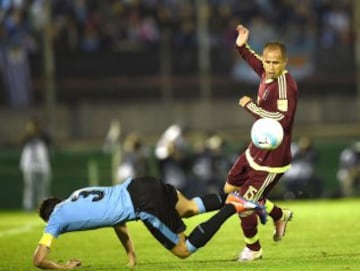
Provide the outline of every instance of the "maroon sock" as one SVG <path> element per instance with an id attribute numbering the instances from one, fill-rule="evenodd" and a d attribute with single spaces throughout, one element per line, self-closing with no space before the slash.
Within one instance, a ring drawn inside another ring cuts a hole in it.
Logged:
<path id="1" fill-rule="evenodd" d="M 274 221 L 276 221 L 280 219 L 281 219 L 283 212 L 282 214 L 282 209 L 275 205 L 274 206 L 274 207 L 270 213 L 269 212 L 269 216 L 271 216 L 272 217 Z"/>
<path id="2" fill-rule="evenodd" d="M 257 227 L 258 221 L 256 213 L 254 213 L 246 217 L 241 217 L 241 225 L 243 232 L 244 236 L 247 238 L 253 238 L 257 233 Z M 254 241 L 256 242 L 249 244 L 250 243 L 246 243 L 246 246 L 251 250 L 256 251 L 260 250 L 261 246 L 259 240 Z"/>
<path id="3" fill-rule="evenodd" d="M 258 241 L 254 242 L 256 243 L 250 244 L 246 244 L 246 245 L 250 250 L 255 251 L 259 251 L 261 248 L 260 242 Z"/>

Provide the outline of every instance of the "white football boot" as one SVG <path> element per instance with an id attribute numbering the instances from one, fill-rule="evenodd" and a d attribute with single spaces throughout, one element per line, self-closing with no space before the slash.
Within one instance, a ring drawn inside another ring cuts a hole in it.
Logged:
<path id="1" fill-rule="evenodd" d="M 253 251 L 251 250 L 247 247 L 245 247 L 241 253 L 240 253 L 238 257 L 238 261 L 251 261 L 258 260 L 262 258 L 262 249 L 261 249 L 258 251 Z"/>

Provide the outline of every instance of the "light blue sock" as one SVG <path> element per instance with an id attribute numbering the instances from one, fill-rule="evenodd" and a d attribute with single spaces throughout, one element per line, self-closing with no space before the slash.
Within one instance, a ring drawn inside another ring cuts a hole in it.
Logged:
<path id="1" fill-rule="evenodd" d="M 197 251 L 198 247 L 197 249 L 187 238 L 186 242 L 186 246 L 188 251 L 192 254 Z"/>
<path id="2" fill-rule="evenodd" d="M 196 204 L 197 204 L 199 211 L 200 214 L 203 213 L 207 212 L 206 211 L 205 205 L 204 204 L 201 198 L 200 197 L 196 197 L 194 198 L 193 199 Z"/>

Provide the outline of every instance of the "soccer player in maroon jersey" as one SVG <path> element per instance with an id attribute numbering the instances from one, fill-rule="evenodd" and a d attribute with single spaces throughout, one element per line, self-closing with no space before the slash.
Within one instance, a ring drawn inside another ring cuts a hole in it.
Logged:
<path id="1" fill-rule="evenodd" d="M 264 202 L 267 213 L 273 218 L 275 229 L 273 239 L 277 241 L 281 240 L 285 233 L 287 223 L 292 217 L 292 211 L 280 208 L 266 198 L 270 191 L 290 166 L 291 158 L 290 146 L 292 139 L 292 129 L 297 103 L 298 90 L 296 82 L 286 70 L 287 59 L 286 54 L 286 46 L 280 42 L 270 42 L 265 45 L 261 57 L 252 51 L 248 44 L 249 31 L 244 25 L 237 25 L 238 36 L 236 40 L 236 47 L 242 57 L 260 77 L 260 81 L 256 102 L 246 95 L 239 100 L 239 105 L 242 107 L 256 119 L 263 118 L 271 118 L 279 121 L 284 130 L 284 140 L 276 150 L 263 150 L 250 143 L 245 152 L 240 155 L 230 170 L 224 188 L 225 192 L 239 191 L 240 195 L 248 200 Z M 257 231 L 258 220 L 255 211 L 245 214 L 240 214 L 241 224 L 246 246 L 239 256 L 238 260 L 242 261 L 262 259 L 262 250 Z"/>

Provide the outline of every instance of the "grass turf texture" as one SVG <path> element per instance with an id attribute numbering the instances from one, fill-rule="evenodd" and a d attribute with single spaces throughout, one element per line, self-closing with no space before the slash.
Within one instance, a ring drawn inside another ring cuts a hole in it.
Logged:
<path id="1" fill-rule="evenodd" d="M 277 271 L 282 270 L 301 271 L 360 270 L 360 199 L 341 199 L 337 200 L 305 201 L 281 202 L 282 206 L 291 208 L 294 212 L 294 219 L 289 224 L 286 237 L 280 243 L 273 243 L 272 238 L 273 227 L 271 220 L 264 226 L 259 226 L 259 232 L 264 252 L 264 257 L 261 261 L 242 263 L 234 261 L 238 253 L 244 247 L 239 226 L 239 221 L 236 215 L 230 218 L 210 242 L 203 248 L 187 259 L 183 260 L 178 259 L 161 246 L 150 234 L 140 222 L 132 222 L 128 223 L 137 250 L 138 264 L 135 270 L 216 270 Z M 112 229 L 107 228 L 92 231 L 68 233 L 60 237 L 56 242 L 50 255 L 56 261 L 66 261 L 72 258 L 76 258 L 82 260 L 82 266 L 76 270 L 96 271 L 119 270 L 126 270 L 126 256 Z M 37 242 L 41 236 L 44 224 L 35 214 L 2 211 L 0 215 L 0 270 L 12 271 L 39 270 L 32 266 L 32 255 Z M 199 222 L 207 220 L 208 214 L 184 220 L 188 226 L 188 234 Z"/>

